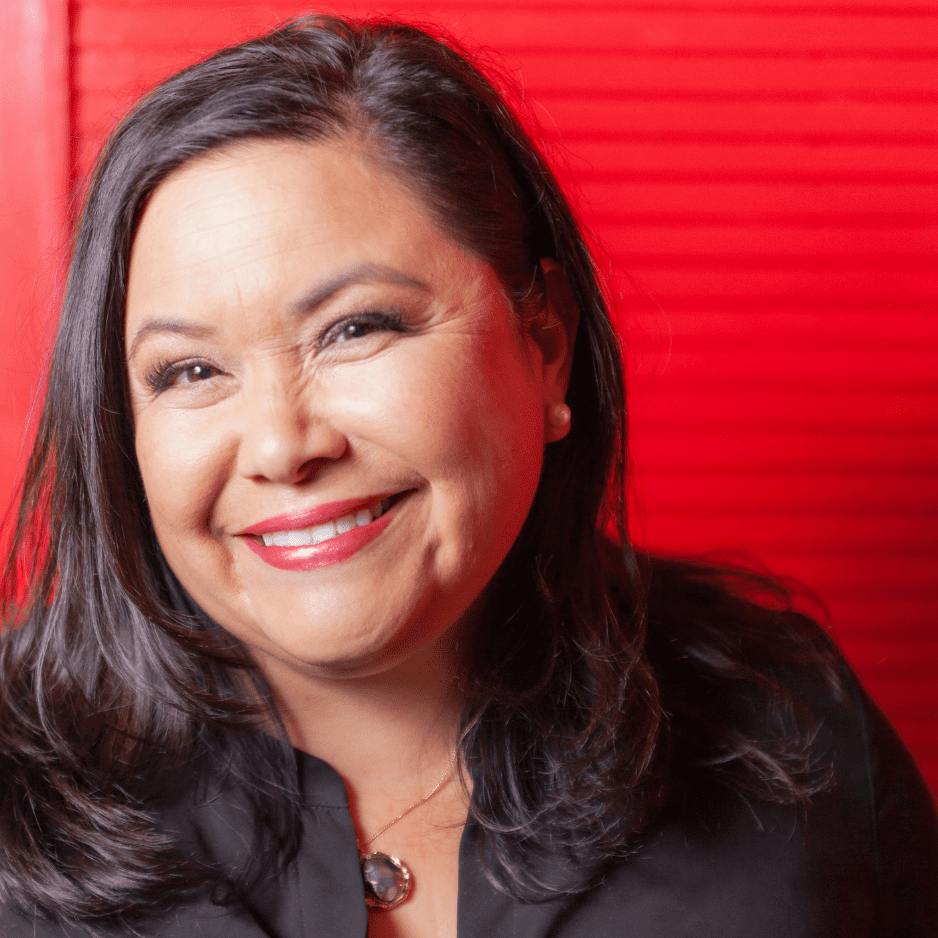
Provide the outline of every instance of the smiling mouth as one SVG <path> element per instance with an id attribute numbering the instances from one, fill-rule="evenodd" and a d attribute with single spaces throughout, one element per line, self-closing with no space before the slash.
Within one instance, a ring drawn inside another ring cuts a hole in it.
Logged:
<path id="1" fill-rule="evenodd" d="M 320 544 L 347 533 L 358 527 L 363 527 L 378 519 L 388 511 L 395 499 L 386 498 L 370 506 L 323 523 L 299 529 L 272 532 L 258 535 L 266 547 L 305 547 Z"/>

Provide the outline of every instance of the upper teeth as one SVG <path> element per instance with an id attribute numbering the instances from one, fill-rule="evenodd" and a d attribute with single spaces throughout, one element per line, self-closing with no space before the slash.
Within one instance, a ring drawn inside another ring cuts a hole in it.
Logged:
<path id="1" fill-rule="evenodd" d="M 301 529 L 275 532 L 261 535 L 265 546 L 296 547 L 309 546 L 321 543 L 360 526 L 369 524 L 387 511 L 389 506 L 389 499 L 385 499 L 371 507 L 347 514 L 322 524 Z"/>

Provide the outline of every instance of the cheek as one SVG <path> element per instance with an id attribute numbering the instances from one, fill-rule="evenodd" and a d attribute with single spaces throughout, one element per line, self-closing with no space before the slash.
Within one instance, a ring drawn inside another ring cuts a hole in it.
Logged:
<path id="1" fill-rule="evenodd" d="M 135 448 L 153 524 L 164 550 L 170 546 L 168 542 L 184 534 L 206 530 L 210 523 L 212 507 L 222 484 L 222 448 L 211 423 L 200 419 L 191 412 L 164 412 L 140 414 L 136 423 Z"/>
<path id="2" fill-rule="evenodd" d="M 474 337 L 445 338 L 439 342 L 402 347 L 401 352 L 347 374 L 333 386 L 333 401 L 345 414 L 349 428 L 356 427 L 408 461 L 421 475 L 431 476 L 476 474 L 481 481 L 519 472 L 533 459 L 538 465 L 543 448 L 543 407 L 527 363 L 508 346 L 511 339 L 482 344 Z"/>
<path id="3" fill-rule="evenodd" d="M 539 473 L 544 443 L 544 422 L 539 390 L 526 361 L 514 351 L 513 336 L 504 336 L 495 342 L 474 347 L 458 372 L 452 367 L 439 373 L 436 380 L 441 385 L 452 380 L 449 402 L 450 427 L 459 434 L 454 441 L 454 452 L 478 466 L 486 466 L 491 476 L 502 486 L 516 484 L 526 487 L 526 475 Z M 426 416 L 432 420 L 432 406 Z"/>
<path id="4" fill-rule="evenodd" d="M 434 504 L 432 523 L 442 542 L 469 553 L 477 549 L 507 550 L 525 519 L 538 484 L 544 449 L 543 406 L 526 361 L 503 342 L 487 347 L 474 341 L 451 345 L 444 354 L 434 354 L 387 375 L 374 422 L 387 446 L 429 482 Z"/>

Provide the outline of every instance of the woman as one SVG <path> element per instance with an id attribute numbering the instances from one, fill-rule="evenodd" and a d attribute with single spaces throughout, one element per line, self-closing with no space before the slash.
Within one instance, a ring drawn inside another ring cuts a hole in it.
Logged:
<path id="1" fill-rule="evenodd" d="M 42 422 L 27 477 L 7 585 L 9 630 L 2 646 L 2 925 L 8 935 L 511 935 L 927 935 L 936 927 L 934 808 L 908 756 L 821 631 L 771 581 L 636 555 L 625 529 L 623 388 L 618 348 L 593 266 L 572 213 L 542 158 L 496 92 L 462 53 L 410 26 L 319 18 L 222 52 L 157 87 L 116 130 L 96 170 L 79 230 Z"/>

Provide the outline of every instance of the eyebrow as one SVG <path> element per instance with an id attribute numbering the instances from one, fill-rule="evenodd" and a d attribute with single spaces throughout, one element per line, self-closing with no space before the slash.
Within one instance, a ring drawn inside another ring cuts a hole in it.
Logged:
<path id="1" fill-rule="evenodd" d="M 291 306 L 295 316 L 302 317 L 311 314 L 338 293 L 350 285 L 362 283 L 385 283 L 419 288 L 426 291 L 430 288 L 424 283 L 400 271 L 380 265 L 368 263 L 344 270 L 316 287 Z"/>
<path id="2" fill-rule="evenodd" d="M 361 283 L 385 283 L 419 288 L 426 291 L 430 288 L 424 283 L 394 269 L 375 264 L 363 264 L 343 271 L 317 286 L 291 306 L 291 312 L 298 318 L 308 316 L 348 286 Z M 173 319 L 155 319 L 147 322 L 138 330 L 129 349 L 127 360 L 133 359 L 142 340 L 152 333 L 168 333 L 194 338 L 209 338 L 216 332 L 213 328 Z"/>
<path id="3" fill-rule="evenodd" d="M 138 330 L 133 340 L 127 356 L 128 361 L 133 359 L 142 340 L 148 335 L 154 333 L 167 333 L 196 338 L 207 338 L 215 332 L 212 328 L 172 319 L 158 319 L 149 321 Z"/>

